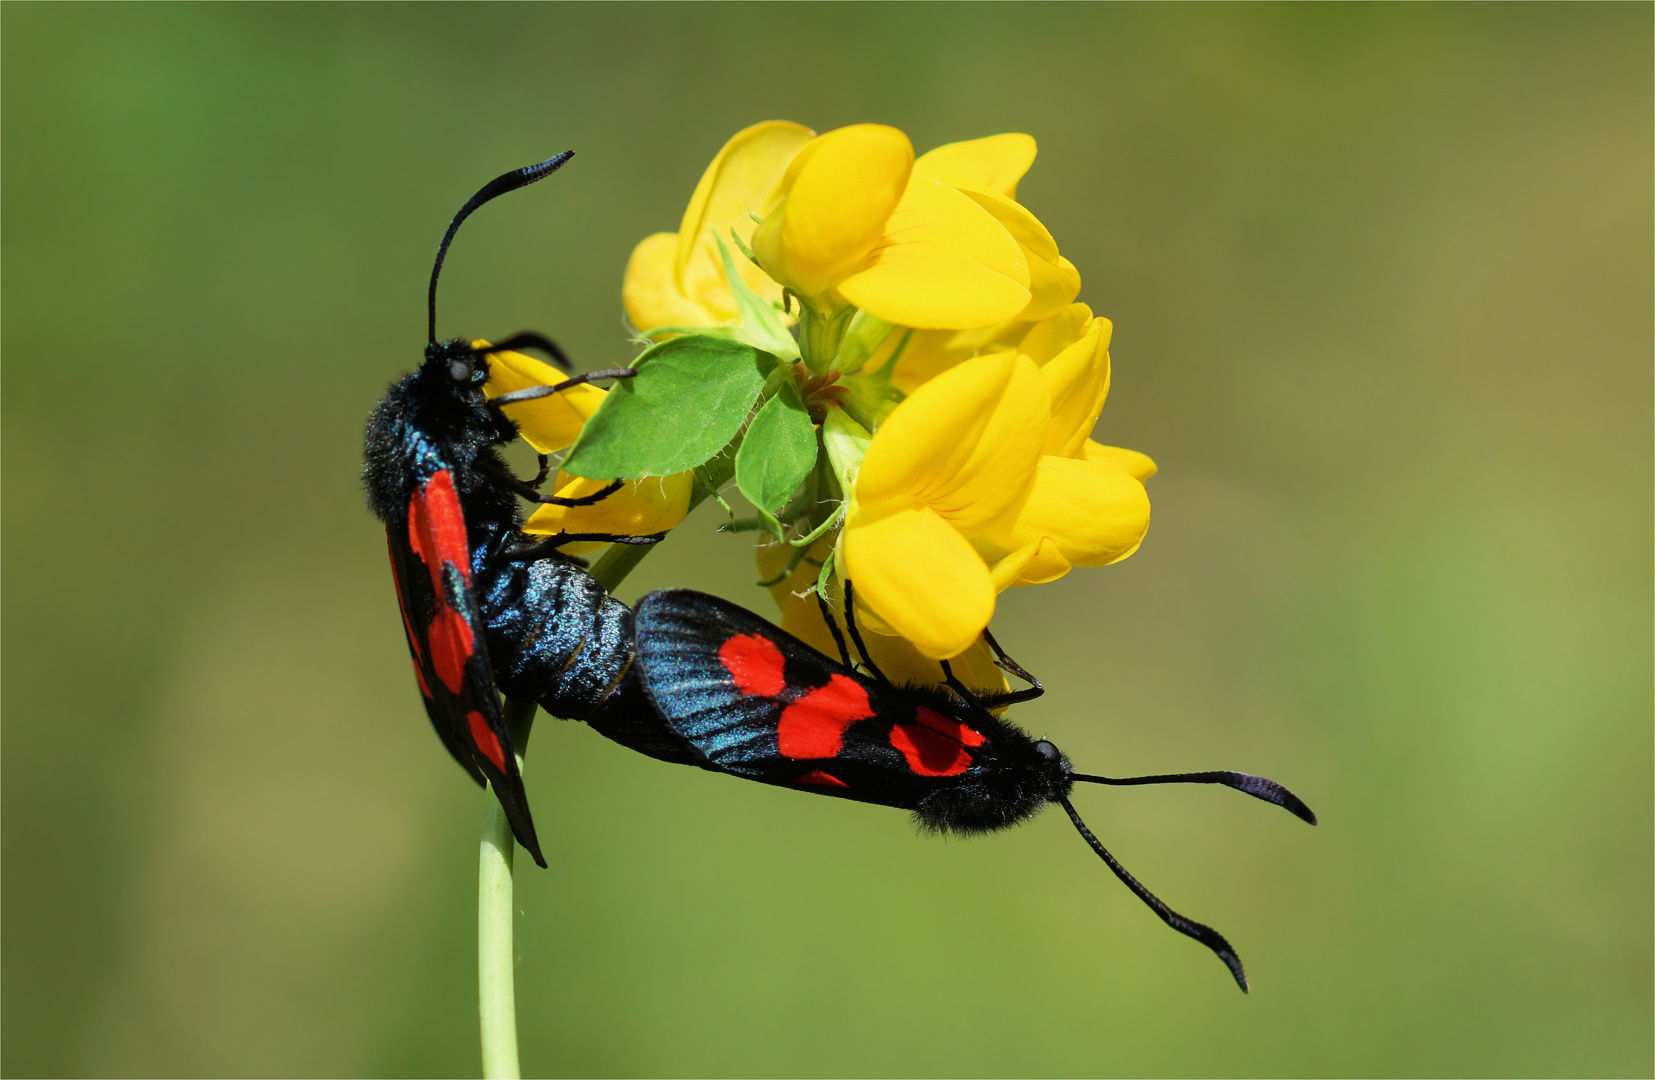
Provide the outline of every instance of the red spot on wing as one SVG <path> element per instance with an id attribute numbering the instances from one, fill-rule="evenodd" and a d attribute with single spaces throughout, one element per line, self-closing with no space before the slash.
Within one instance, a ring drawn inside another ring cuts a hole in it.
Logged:
<path id="1" fill-rule="evenodd" d="M 794 783 L 843 788 L 850 787 L 847 783 L 821 770 L 811 770 L 798 778 Z"/>
<path id="2" fill-rule="evenodd" d="M 829 758 L 837 755 L 842 745 L 843 734 L 852 722 L 874 716 L 865 688 L 847 676 L 835 674 L 825 686 L 815 688 L 786 707 L 782 712 L 777 731 L 779 752 L 784 756 L 795 759 Z"/>
<path id="3" fill-rule="evenodd" d="M 409 544 L 430 572 L 434 593 L 443 596 L 442 567 L 445 562 L 454 564 L 467 583 L 470 578 L 469 548 L 463 512 L 449 470 L 443 469 L 433 474 L 410 500 L 408 518 Z"/>
<path id="4" fill-rule="evenodd" d="M 732 636 L 719 648 L 719 658 L 742 694 L 750 696 L 777 696 L 785 689 L 784 658 L 778 647 L 768 638 L 754 633 Z"/>
<path id="5" fill-rule="evenodd" d="M 470 625 L 444 601 L 439 600 L 438 610 L 427 631 L 427 639 L 430 650 L 432 664 L 439 678 L 451 694 L 458 694 L 464 680 L 466 664 L 473 652 L 474 638 Z"/>
<path id="6" fill-rule="evenodd" d="M 972 758 L 965 748 L 982 745 L 987 738 L 959 721 L 941 714 L 925 706 L 917 706 L 915 714 L 916 723 L 901 723 L 894 725 L 890 737 L 891 745 L 903 754 L 911 770 L 917 774 L 927 776 L 948 776 L 961 774 L 970 766 Z"/>
<path id="7" fill-rule="evenodd" d="M 487 723 L 486 718 L 479 712 L 474 710 L 467 713 L 467 720 L 474 743 L 502 774 L 506 771 L 504 753 L 498 739 Z"/>
<path id="8" fill-rule="evenodd" d="M 945 716 L 925 706 L 916 706 L 915 719 L 920 723 L 967 746 L 972 747 L 983 745 L 986 741 L 986 737 L 955 718 Z"/>

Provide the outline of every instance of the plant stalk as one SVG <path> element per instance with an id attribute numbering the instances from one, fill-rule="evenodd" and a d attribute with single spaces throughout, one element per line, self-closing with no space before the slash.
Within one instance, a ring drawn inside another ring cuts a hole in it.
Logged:
<path id="1" fill-rule="evenodd" d="M 487 1080 L 518 1080 L 520 1074 L 515 1009 L 514 960 L 514 837 L 499 800 L 492 790 L 486 792 L 479 857 L 478 938 L 479 1007 L 483 1078 Z M 506 699 L 503 709 L 520 771 L 524 766 L 524 758 L 537 704 Z"/>

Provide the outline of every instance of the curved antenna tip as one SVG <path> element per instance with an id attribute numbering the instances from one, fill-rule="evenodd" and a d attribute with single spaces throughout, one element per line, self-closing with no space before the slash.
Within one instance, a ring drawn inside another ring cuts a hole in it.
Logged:
<path id="1" fill-rule="evenodd" d="M 474 194 L 462 207 L 451 221 L 439 246 L 432 270 L 428 290 L 428 343 L 436 343 L 436 320 L 435 305 L 438 280 L 449 247 L 459 227 L 470 214 L 486 203 L 499 196 L 536 182 L 555 171 L 575 155 L 572 150 L 567 150 L 538 163 L 510 171 L 495 178 Z"/>

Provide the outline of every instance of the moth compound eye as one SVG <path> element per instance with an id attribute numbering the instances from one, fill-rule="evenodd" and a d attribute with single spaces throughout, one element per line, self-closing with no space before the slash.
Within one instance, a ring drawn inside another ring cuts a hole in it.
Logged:
<path id="1" fill-rule="evenodd" d="M 1043 740 L 1036 741 L 1035 747 L 1048 762 L 1058 762 L 1061 758 L 1061 754 L 1057 747 L 1049 741 Z"/>
<path id="2" fill-rule="evenodd" d="M 470 381 L 471 366 L 463 360 L 451 360 L 450 365 L 451 378 L 458 382 Z"/>

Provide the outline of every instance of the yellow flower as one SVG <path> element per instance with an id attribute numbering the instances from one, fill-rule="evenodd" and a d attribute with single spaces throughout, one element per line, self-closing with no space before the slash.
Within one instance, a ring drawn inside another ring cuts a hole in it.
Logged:
<path id="1" fill-rule="evenodd" d="M 668 325 L 709 327 L 734 324 L 739 318 L 736 302 L 722 267 L 715 238 L 727 240 L 730 227 L 747 243 L 756 225 L 750 216 L 767 207 L 790 161 L 815 135 L 809 128 L 785 121 L 769 121 L 746 128 L 728 141 L 702 175 L 677 233 L 657 233 L 647 238 L 633 251 L 623 281 L 623 302 L 632 324 L 642 331 Z M 746 284 L 766 300 L 780 301 L 782 288 L 746 259 L 739 259 L 736 270 Z"/>
<path id="2" fill-rule="evenodd" d="M 1013 506 L 1029 486 L 1038 465 L 1050 412 L 1038 367 L 1026 357 L 1001 352 L 962 363 L 918 389 L 888 416 L 869 444 L 859 469 L 840 544 L 841 572 L 855 584 L 857 602 L 930 659 L 957 656 L 979 637 L 993 615 L 995 590 L 987 564 L 970 542 Z"/>
<path id="3" fill-rule="evenodd" d="M 920 157 L 914 164 L 914 172 L 951 184 L 996 218 L 1019 245 L 1029 269 L 1031 300 L 1014 318 L 1025 322 L 1042 319 L 1059 311 L 1079 294 L 1080 278 L 1075 266 L 1060 255 L 1055 241 L 1040 221 L 1015 201 L 1016 186 L 1035 158 L 1036 146 L 1033 138 L 1022 134 L 1005 134 L 941 146 Z"/>
<path id="4" fill-rule="evenodd" d="M 561 532 L 645 535 L 670 529 L 685 518 L 693 485 L 692 473 L 633 481 L 593 505 L 571 507 L 542 505 L 529 518 L 522 531 L 538 535 L 554 535 Z M 595 412 L 608 391 L 590 384 L 583 384 L 546 397 L 504 406 L 503 413 L 517 424 L 521 436 L 540 454 L 553 454 L 572 446 L 586 420 Z M 550 365 L 518 352 L 489 353 L 490 377 L 483 389 L 488 398 L 535 386 L 555 385 L 568 377 Z M 558 473 L 554 494 L 568 499 L 595 494 L 606 482 Z M 486 347 L 487 341 L 473 341 L 473 347 Z M 571 545 L 571 552 L 587 548 Z"/>
<path id="5" fill-rule="evenodd" d="M 1130 451 L 1101 447 L 1087 439 L 1107 396 L 1109 323 L 1078 303 L 1032 326 L 1013 349 L 964 360 L 916 389 L 875 432 L 860 466 L 842 539 L 843 572 L 854 581 L 858 603 L 933 660 L 953 656 L 977 639 L 993 614 L 995 593 L 1013 585 L 1051 581 L 1075 566 L 1099 565 L 1124 559 L 1135 550 L 1148 526 L 1149 506 L 1140 478 L 1153 472 L 1153 462 Z"/>
<path id="6" fill-rule="evenodd" d="M 1030 271 L 1015 237 L 993 215 L 953 185 L 915 171 L 912 145 L 902 131 L 883 125 L 858 123 L 812 139 L 789 164 L 773 202 L 753 236 L 752 248 L 765 272 L 813 305 L 831 311 L 848 304 L 895 325 L 929 328 L 961 328 L 988 325 L 1012 317 L 1030 304 Z"/>
<path id="7" fill-rule="evenodd" d="M 1087 305 L 1075 304 L 1033 326 L 1018 343 L 1017 354 L 1039 365 L 1051 410 L 1034 479 L 1011 508 L 978 536 L 976 548 L 990 562 L 996 589 L 1054 580 L 1075 566 L 1101 565 L 1122 560 L 1135 551 L 1148 526 L 1149 506 L 1141 481 L 1154 473 L 1155 465 L 1148 457 L 1129 450 L 1101 446 L 1088 438 L 1106 401 L 1110 376 L 1108 348 L 1112 327 L 1108 319 L 1093 317 Z"/>

